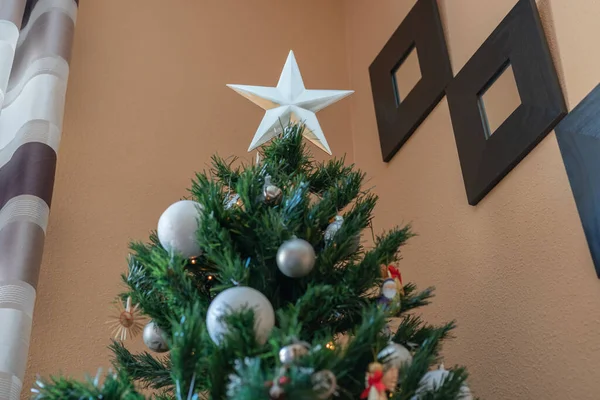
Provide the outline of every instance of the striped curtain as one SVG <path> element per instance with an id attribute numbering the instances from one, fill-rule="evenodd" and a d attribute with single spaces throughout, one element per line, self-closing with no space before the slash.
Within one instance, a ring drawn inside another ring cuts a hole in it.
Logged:
<path id="1" fill-rule="evenodd" d="M 0 0 L 0 257 L 0 400 L 19 399 L 26 367 L 36 290 L 52 194 L 57 154 L 61 133 L 71 47 L 77 10 L 77 0 Z"/>

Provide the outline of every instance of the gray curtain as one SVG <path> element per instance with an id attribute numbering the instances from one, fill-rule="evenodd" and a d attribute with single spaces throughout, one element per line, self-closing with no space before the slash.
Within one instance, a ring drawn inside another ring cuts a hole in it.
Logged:
<path id="1" fill-rule="evenodd" d="M 19 399 L 26 367 L 37 284 L 52 194 L 57 154 L 61 133 L 71 47 L 78 4 L 75 0 L 0 0 L 0 257 L 0 400 Z"/>

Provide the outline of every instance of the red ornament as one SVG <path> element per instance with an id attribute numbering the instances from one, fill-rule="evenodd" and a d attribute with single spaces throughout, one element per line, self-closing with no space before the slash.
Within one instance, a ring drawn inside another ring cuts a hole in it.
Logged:
<path id="1" fill-rule="evenodd" d="M 398 293 L 399 293 L 404 296 L 404 292 L 401 274 L 399 270 L 395 267 L 392 265 L 388 265 L 387 267 L 388 273 L 388 277 L 393 278 L 396 283 L 398 289 Z"/>
<path id="2" fill-rule="evenodd" d="M 278 380 L 278 384 L 281 385 L 285 385 L 290 382 L 290 378 L 286 376 L 281 376 Z"/>
<path id="3" fill-rule="evenodd" d="M 398 279 L 402 284 L 402 279 L 400 271 L 392 265 L 388 265 L 388 275 L 393 279 Z"/>

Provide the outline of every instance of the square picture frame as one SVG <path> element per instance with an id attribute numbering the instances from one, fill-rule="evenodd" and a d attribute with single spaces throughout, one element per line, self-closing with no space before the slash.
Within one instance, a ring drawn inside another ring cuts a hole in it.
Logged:
<path id="1" fill-rule="evenodd" d="M 388 163 L 396 153 L 444 96 L 446 87 L 453 77 L 451 66 L 438 7 L 436 0 L 418 0 L 369 67 L 370 78 L 383 160 Z M 417 51 L 421 77 L 405 98 L 400 99 L 395 81 L 395 73 L 414 48 Z"/>
<path id="2" fill-rule="evenodd" d="M 470 205 L 475 205 L 489 193 L 555 126 L 568 112 L 534 0 L 519 0 L 447 87 L 446 93 L 468 201 Z M 482 105 L 481 97 L 508 65 L 512 67 L 521 103 L 491 135 L 481 109 Z"/>
<path id="3" fill-rule="evenodd" d="M 600 279 L 600 173 L 600 124 L 600 85 L 597 85 L 557 126 L 555 130 L 557 140 L 580 218 L 597 275 Z"/>

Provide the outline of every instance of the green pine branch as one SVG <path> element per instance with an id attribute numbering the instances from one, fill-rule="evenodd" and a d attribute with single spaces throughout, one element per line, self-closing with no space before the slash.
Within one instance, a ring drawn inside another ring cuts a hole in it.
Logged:
<path id="1" fill-rule="evenodd" d="M 231 157 L 226 160 L 222 158 L 217 155 L 213 155 L 211 158 L 212 163 L 211 174 L 217 178 L 222 184 L 230 188 L 234 188 L 236 185 L 241 174 L 241 168 L 232 166 L 238 161 L 238 157 Z M 192 188 L 192 193 L 194 190 Z"/>
<path id="2" fill-rule="evenodd" d="M 92 399 L 115 400 L 141 400 L 145 398 L 136 391 L 132 383 L 125 373 L 109 373 L 102 379 L 101 370 L 94 378 L 88 377 L 82 381 L 77 380 L 61 376 L 51 377 L 48 379 L 38 379 L 32 391 L 33 395 L 32 398 L 36 400 L 69 400 Z"/>
<path id="3" fill-rule="evenodd" d="M 402 297 L 402 301 L 401 308 L 397 316 L 411 310 L 430 304 L 430 299 L 434 297 L 435 287 L 429 287 L 422 291 L 418 292 L 416 287 L 413 283 L 409 283 L 404 285 L 404 296 Z"/>
<path id="4" fill-rule="evenodd" d="M 302 135 L 305 128 L 300 124 L 293 124 L 283 127 L 284 132 L 281 136 L 274 138 L 268 145 L 263 147 L 261 150 L 265 172 L 272 176 L 275 182 L 286 182 L 292 179 L 296 175 L 300 174 L 305 175 L 311 170 L 311 157 L 306 149 L 305 141 Z"/>
<path id="5" fill-rule="evenodd" d="M 439 341 L 436 343 L 440 343 L 444 340 L 452 338 L 452 332 L 456 327 L 455 320 L 442 325 L 433 325 L 425 323 L 421 317 L 416 315 L 405 315 L 401 320 L 392 340 L 397 343 L 401 343 L 405 345 L 413 344 L 420 346 L 430 338 L 439 336 Z M 436 351 L 439 353 L 439 347 Z"/>
<path id="6" fill-rule="evenodd" d="M 114 368 L 119 369 L 123 369 L 129 377 L 139 382 L 142 388 L 161 389 L 171 391 L 173 387 L 173 382 L 171 379 L 171 365 L 169 357 L 156 358 L 149 353 L 145 352 L 138 354 L 133 354 L 126 349 L 122 343 L 113 340 L 109 347 L 113 353 L 114 357 L 112 361 Z"/>
<path id="7" fill-rule="evenodd" d="M 387 339 L 381 333 L 386 324 L 386 318 L 384 312 L 377 307 L 365 308 L 360 322 L 352 333 L 350 341 L 342 351 L 340 358 L 332 369 L 337 378 L 342 398 L 352 399 L 356 398 L 356 393 L 361 393 L 364 388 L 364 380 L 368 364 L 376 360 L 376 355 L 387 343 Z"/>

